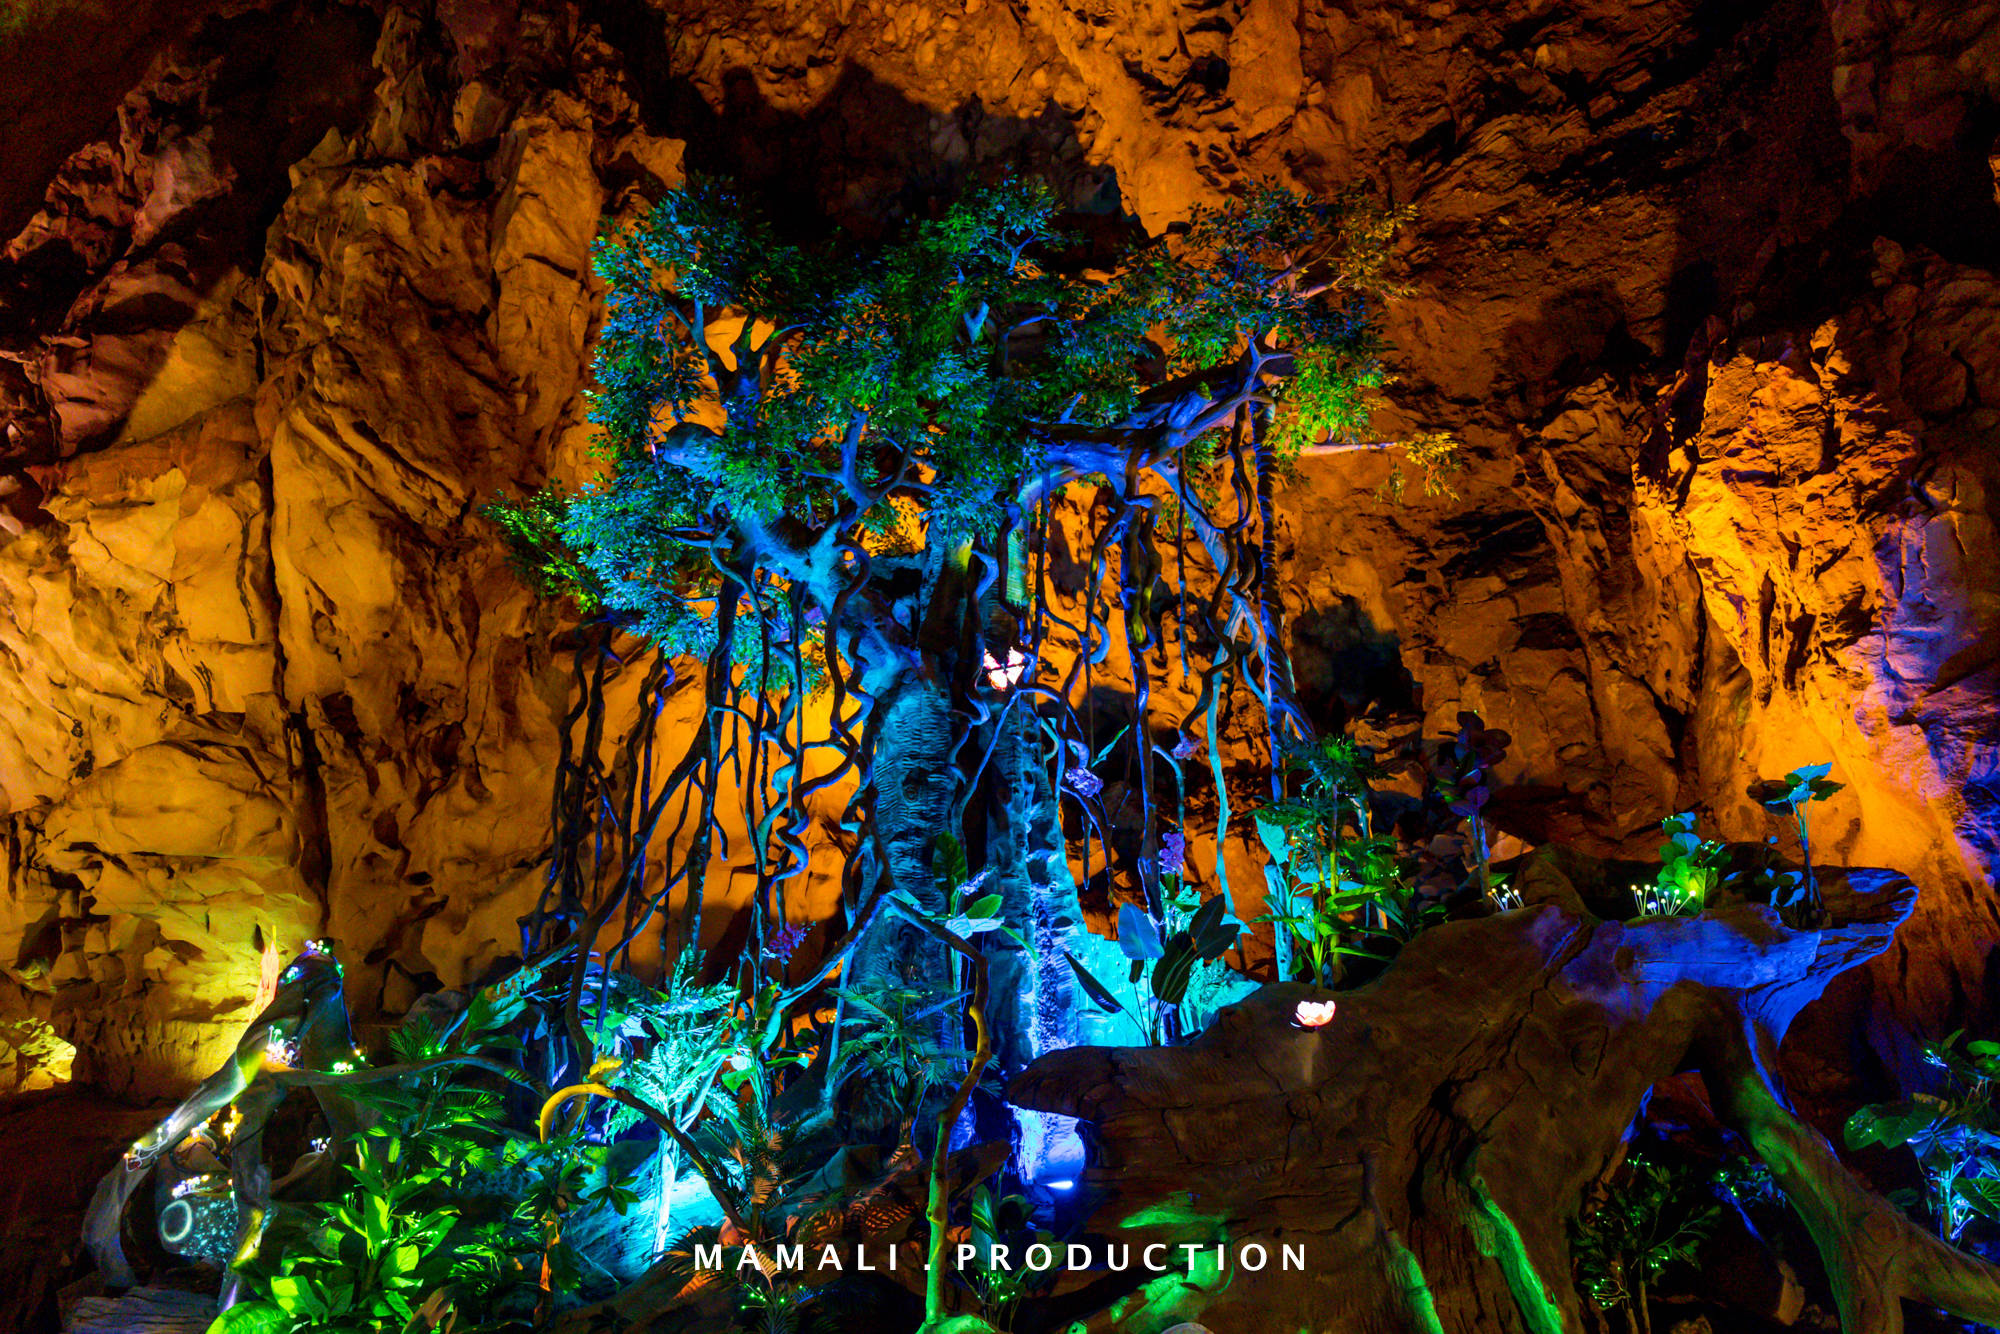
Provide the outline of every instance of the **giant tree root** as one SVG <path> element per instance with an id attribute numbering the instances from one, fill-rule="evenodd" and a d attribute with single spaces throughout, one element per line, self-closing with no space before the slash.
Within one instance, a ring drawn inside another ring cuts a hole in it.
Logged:
<path id="1" fill-rule="evenodd" d="M 115 1288 L 131 1287 L 135 1278 L 121 1246 L 127 1205 L 160 1160 L 214 1114 L 234 1104 L 242 1114 L 242 1123 L 229 1147 L 234 1193 L 245 1212 L 237 1243 L 251 1239 L 269 1203 L 270 1175 L 260 1156 L 264 1122 L 283 1099 L 284 1089 L 263 1073 L 272 1058 L 274 1041 L 312 1068 L 325 1069 L 335 1060 L 356 1055 L 339 964 L 330 954 L 316 949 L 307 951 L 282 973 L 271 1002 L 253 1018 L 230 1058 L 150 1132 L 131 1147 L 97 1185 L 83 1222 L 82 1237 L 106 1283 Z M 352 1108 L 333 1095 L 319 1094 L 334 1133 L 344 1136 L 353 1124 Z"/>
<path id="2" fill-rule="evenodd" d="M 1829 877 L 1835 927 L 1790 931 L 1762 906 L 1625 925 L 1546 905 L 1426 931 L 1375 984 L 1337 997 L 1338 1013 L 1325 1028 L 1305 1029 L 1293 1020 L 1297 1002 L 1329 995 L 1298 985 L 1271 986 L 1225 1013 L 1196 1043 L 1177 1049 L 1073 1049 L 1042 1057 L 1008 1091 L 1019 1105 L 1083 1117 L 1095 1131 L 1095 1160 L 1082 1178 L 1096 1255 L 1111 1245 L 1166 1243 L 1178 1273 L 1105 1275 L 1098 1283 L 1091 1331 L 1151 1332 L 1188 1319 L 1225 1331 L 1582 1331 L 1566 1233 L 1586 1185 L 1612 1161 L 1649 1087 L 1680 1070 L 1702 1070 L 1721 1116 L 1763 1157 L 1821 1249 L 1847 1334 L 1898 1334 L 1904 1297 L 1978 1320 L 2000 1321 L 2000 1271 L 1924 1235 L 1847 1173 L 1823 1138 L 1793 1116 L 1773 1080 L 1770 1056 L 1797 1014 L 1833 977 L 1884 950 L 1914 901 L 1914 887 L 1888 872 L 1854 871 Z"/>

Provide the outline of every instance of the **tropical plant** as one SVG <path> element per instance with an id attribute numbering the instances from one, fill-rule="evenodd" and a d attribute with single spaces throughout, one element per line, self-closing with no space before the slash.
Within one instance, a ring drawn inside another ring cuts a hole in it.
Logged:
<path id="1" fill-rule="evenodd" d="M 1941 1238 L 1956 1243 L 1974 1217 L 2000 1222 L 2000 1106 L 1996 1106 L 1996 1093 L 2000 1093 L 2000 1043 L 1984 1040 L 1961 1041 L 1962 1032 L 1955 1032 L 1938 1042 L 1924 1044 L 1925 1062 L 1940 1074 L 1941 1086 L 1937 1092 L 1918 1093 L 1901 1102 L 1867 1105 L 1853 1112 L 1843 1129 L 1848 1148 L 1909 1148 L 1926 1180 L 1924 1192 L 1892 1192 L 1891 1200 L 1909 1209 L 1926 1208 Z"/>
<path id="2" fill-rule="evenodd" d="M 1701 837 L 1697 831 L 1697 817 L 1692 811 L 1668 817 L 1661 825 L 1668 839 L 1659 847 L 1662 864 L 1652 885 L 1639 888 L 1637 908 L 1642 917 L 1697 915 L 1705 908 L 1729 861 L 1727 845 Z"/>
<path id="3" fill-rule="evenodd" d="M 728 1328 L 794 1334 L 837 1324 L 827 1301 L 831 1286 L 801 1266 L 778 1263 L 778 1257 L 841 1230 L 849 1213 L 914 1220 L 924 1170 L 906 1134 L 886 1159 L 886 1179 L 901 1183 L 902 1196 L 890 1199 L 882 1183 L 846 1181 L 836 1166 L 859 1162 L 856 1149 L 840 1141 L 830 1103 L 839 1088 L 861 1074 L 870 1092 L 908 1103 L 911 1118 L 928 1085 L 965 1062 L 940 1042 L 944 1006 L 912 988 L 892 994 L 845 991 L 843 997 L 875 1018 L 838 1029 L 792 1023 L 776 987 L 765 987 L 747 1002 L 728 1003 L 720 988 L 689 987 L 690 998 L 680 1005 L 664 997 L 637 1008 L 640 1023 L 656 1036 L 650 1048 L 576 1092 L 642 1101 L 644 1119 L 660 1125 L 663 1102 L 680 1110 L 674 1165 L 685 1155 L 701 1170 L 727 1221 L 687 1228 L 663 1250 L 653 1271 L 674 1305 L 704 1302 L 726 1314 Z M 707 1035 L 684 1030 L 690 1016 L 712 1025 Z M 700 1256 L 726 1251 L 734 1258 L 718 1267 Z M 836 1031 L 848 1038 L 837 1051 L 828 1045 Z M 624 1126 L 621 1101 L 610 1124 Z M 850 1196 L 873 1189 L 876 1198 Z"/>
<path id="4" fill-rule="evenodd" d="M 1215 907 L 1203 916 L 1204 894 L 1188 877 L 1184 808 L 1159 838 L 1157 850 L 1133 878 L 1141 890 L 1150 890 L 1146 908 L 1130 902 L 1119 905 L 1114 936 L 1108 940 L 1088 932 L 1073 935 L 1065 952 L 1080 989 L 1097 1009 L 1129 1024 L 1134 1042 L 1151 1043 L 1189 1038 L 1204 1029 L 1217 1010 L 1244 994 L 1243 979 L 1223 961 L 1223 954 L 1235 944 L 1243 926 L 1229 911 L 1226 877 L 1220 877 Z M 1100 831 L 1114 822 L 1099 798 L 1105 787 L 1096 770 L 1129 729 L 1121 729 L 1095 751 L 1044 720 L 1045 732 L 1064 758 L 1058 766 L 1060 794 L 1081 808 L 1087 827 Z M 1158 752 L 1170 763 L 1177 790 L 1185 787 L 1178 761 L 1188 757 L 1184 750 Z"/>
<path id="5" fill-rule="evenodd" d="M 621 1055 L 603 1074 L 604 1083 L 669 1120 L 680 1134 L 661 1136 L 662 1188 L 655 1225 L 655 1249 L 663 1249 L 672 1232 L 673 1184 L 688 1165 L 681 1144 L 703 1118 L 737 1128 L 741 1098 L 750 1070 L 800 1063 L 802 1056 L 777 1049 L 786 1017 L 773 987 L 764 987 L 746 1004 L 734 982 L 701 983 L 701 955 L 688 950 L 675 962 L 669 991 L 657 992 L 622 978 L 593 1016 L 610 1020 L 595 1025 L 599 1045 L 611 1044 Z M 652 1118 L 629 1101 L 611 1104 L 604 1128 L 607 1138 L 623 1135 Z"/>
<path id="6" fill-rule="evenodd" d="M 1054 1278 L 1052 1257 L 1049 1267 L 1038 1268 L 1027 1262 L 1029 1248 L 1037 1244 L 1050 1248 L 1047 1253 L 1053 1257 L 1054 1233 L 1034 1225 L 1032 1202 L 1017 1194 L 1000 1195 L 983 1184 L 973 1189 L 969 1201 L 968 1241 L 974 1248 L 972 1264 L 962 1270 L 965 1281 L 979 1300 L 982 1316 L 1003 1334 L 1011 1330 L 1020 1301 L 1047 1285 Z"/>
<path id="7" fill-rule="evenodd" d="M 785 1250 L 804 1245 L 838 1219 L 849 1201 L 829 1178 L 829 1165 L 843 1147 L 826 1133 L 822 1100 L 789 1098 L 787 1084 L 811 1070 L 819 1033 L 761 1021 L 760 1009 L 781 1020 L 784 1011 L 751 1005 L 736 1017 L 736 1045 L 711 1070 L 715 1092 L 706 1096 L 703 1114 L 692 1120 L 688 1141 L 723 1209 L 727 1221 L 685 1229 L 666 1247 L 654 1272 L 678 1287 L 677 1302 L 705 1293 L 719 1301 L 731 1328 L 785 1334 L 834 1326 L 822 1304 L 828 1286 L 803 1267 L 776 1263 Z M 702 1254 L 727 1249 L 732 1257 L 719 1268 L 701 1261 Z M 891 1160 L 906 1165 L 914 1156 L 905 1144 Z"/>
<path id="8" fill-rule="evenodd" d="M 402 1331 L 424 1311 L 426 1318 L 478 1309 L 467 1294 L 491 1295 L 511 1269 L 519 1271 L 534 1250 L 536 1232 L 527 1206 L 504 1218 L 468 1223 L 441 1198 L 445 1184 L 434 1169 L 404 1165 L 405 1141 L 395 1136 L 362 1145 L 348 1169 L 354 1179 L 346 1198 L 321 1208 L 305 1246 L 289 1247 L 271 1269 L 242 1268 L 251 1298 L 234 1305 L 211 1326 L 212 1334 L 297 1330 Z M 432 1197 L 432 1207 L 421 1207 L 425 1196 Z"/>
<path id="9" fill-rule="evenodd" d="M 933 1091 L 950 1083 L 952 1075 L 962 1069 L 970 1054 L 958 1033 L 968 995 L 963 989 L 939 994 L 931 988 L 883 987 L 866 989 L 848 988 L 837 992 L 851 1022 L 826 1034 L 826 1041 L 838 1043 L 838 1058 L 828 1078 L 837 1086 L 859 1075 L 872 1096 L 887 1100 L 903 1118 L 915 1116 Z"/>
<path id="10" fill-rule="evenodd" d="M 773 1039 L 774 1016 L 768 1004 L 760 1026 L 755 1005 L 744 1006 L 733 982 L 700 983 L 701 955 L 688 950 L 673 965 L 671 989 L 659 993 L 633 984 L 619 989 L 616 1006 L 606 1006 L 616 1020 L 612 1036 L 622 1060 L 609 1081 L 671 1116 L 685 1130 L 705 1112 L 725 1113 L 733 1104 L 729 1075 L 750 1060 L 762 1057 Z M 630 1129 L 645 1119 L 641 1112 L 623 1103 L 611 1108 L 609 1129 L 615 1134 Z"/>
<path id="11" fill-rule="evenodd" d="M 390 1036 L 396 1064 L 412 1071 L 400 1078 L 353 1084 L 349 1095 L 373 1114 L 374 1122 L 359 1133 L 341 1166 L 347 1183 L 334 1200 L 304 1206 L 298 1223 L 274 1226 L 235 1267 L 244 1296 L 216 1321 L 214 1334 L 280 1334 L 307 1329 L 372 1334 L 449 1321 L 462 1331 L 489 1328 L 545 1310 L 554 1293 L 576 1288 L 575 1254 L 562 1242 L 556 1219 L 569 1210 L 607 1205 L 623 1212 L 637 1198 L 622 1182 L 593 1167 L 583 1146 L 570 1139 L 552 1149 L 509 1131 L 500 1095 L 477 1082 L 477 1067 L 450 1061 L 456 1056 L 507 1051 L 507 1028 L 526 1004 L 525 992 L 487 989 L 445 1033 L 420 1015 Z M 501 1187 L 498 1175 L 509 1168 L 529 1179 L 525 1193 Z"/>
<path id="12" fill-rule="evenodd" d="M 1492 870 L 1490 829 L 1483 811 L 1492 795 L 1492 775 L 1511 743 L 1511 736 L 1503 730 L 1485 727 L 1477 713 L 1463 710 L 1457 715 L 1457 731 L 1446 735 L 1429 753 L 1429 779 L 1450 813 L 1464 822 L 1465 836 L 1461 857 L 1472 884 L 1482 897 L 1492 898 L 1501 881 Z"/>
<path id="13" fill-rule="evenodd" d="M 1650 1295 L 1663 1273 L 1692 1264 L 1700 1246 L 1711 1236 L 1720 1218 L 1724 1198 L 1758 1189 L 1758 1172 L 1735 1160 L 1719 1166 L 1666 1162 L 1646 1154 L 1631 1153 L 1587 1195 L 1583 1210 L 1570 1226 L 1571 1251 L 1577 1288 L 1603 1311 L 1623 1310 L 1631 1334 L 1651 1334 Z"/>
<path id="14" fill-rule="evenodd" d="M 1185 934 L 1194 950 L 1194 958 L 1182 996 L 1173 1011 L 1175 1029 L 1183 1041 L 1199 1034 L 1212 1023 L 1221 1009 L 1250 995 L 1262 983 L 1238 970 L 1226 956 L 1229 948 L 1240 948 L 1246 927 L 1227 907 L 1227 898 L 1220 894 L 1206 901 L 1198 887 L 1177 875 L 1163 882 L 1162 893 L 1169 941 Z M 1210 928 L 1197 921 L 1211 900 L 1225 905 Z M 1224 932 L 1231 942 L 1218 953 L 1204 952 L 1218 945 Z M 1179 840 L 1169 835 L 1167 849 L 1178 851 Z"/>
<path id="15" fill-rule="evenodd" d="M 1268 817 L 1271 807 L 1257 811 L 1257 830 L 1271 861 L 1265 866 L 1267 911 L 1254 920 L 1272 923 L 1278 941 L 1277 966 L 1281 977 L 1303 976 L 1316 985 L 1334 985 L 1340 978 L 1339 956 L 1358 952 L 1347 943 L 1361 933 L 1355 917 L 1377 897 L 1363 881 L 1327 881 L 1327 871 L 1335 859 L 1322 853 L 1324 843 L 1338 841 L 1324 837 L 1322 827 L 1305 823 L 1287 824 Z"/>
<path id="16" fill-rule="evenodd" d="M 968 878 L 963 849 L 948 835 L 939 836 L 934 848 L 948 884 L 951 916 L 939 922 L 906 896 L 891 895 L 889 909 L 946 938 L 971 967 L 970 989 L 941 997 L 926 988 L 843 988 L 838 994 L 854 1021 L 823 1030 L 772 1026 L 769 1045 L 753 1059 L 732 1062 L 720 1079 L 735 1097 L 733 1110 L 699 1121 L 692 1136 L 729 1220 L 727 1230 L 709 1225 L 689 1231 L 667 1252 L 661 1272 L 682 1279 L 688 1289 L 719 1282 L 728 1289 L 738 1321 L 770 1332 L 799 1330 L 823 1319 L 827 1284 L 775 1259 L 795 1247 L 811 1246 L 857 1220 L 864 1230 L 886 1218 L 894 1230 L 874 1240 L 895 1243 L 921 1216 L 928 1227 L 927 1310 L 934 1321 L 942 1318 L 945 1266 L 942 1260 L 950 1202 L 946 1171 L 950 1136 L 992 1053 L 985 1017 L 985 964 L 974 943 L 990 934 L 1012 932 L 1000 917 L 1000 896 L 983 891 L 984 875 Z M 892 1102 L 902 1116 L 900 1140 L 888 1155 L 869 1199 L 849 1200 L 854 1185 L 833 1170 L 838 1160 L 851 1172 L 858 1159 L 847 1145 L 827 1135 L 827 1105 L 840 1087 L 864 1072 L 863 1090 Z M 781 1112 L 780 1075 L 789 1066 L 820 1082 L 821 1097 Z M 919 1114 L 931 1101 L 926 1095 L 958 1074 L 957 1085 L 923 1131 L 929 1155 L 918 1153 Z M 740 1258 L 736 1265 L 702 1266 L 701 1254 L 726 1242 Z M 961 1023 L 969 1024 L 979 1040 L 970 1052 L 954 1041 Z"/>
<path id="17" fill-rule="evenodd" d="M 1220 894 L 1203 901 L 1197 892 L 1175 886 L 1166 890 L 1167 930 L 1163 933 L 1150 916 L 1130 902 L 1119 906 L 1116 948 L 1127 964 L 1123 1000 L 1073 950 L 1065 956 L 1083 991 L 1098 1008 L 1131 1021 L 1148 1043 L 1156 1045 L 1193 1036 L 1213 1016 L 1208 1007 L 1217 989 L 1206 985 L 1193 988 L 1196 1004 L 1190 1007 L 1190 992 L 1198 971 L 1218 965 L 1224 954 L 1236 945 L 1243 925 L 1227 912 L 1227 901 Z"/>
<path id="18" fill-rule="evenodd" d="M 1845 785 L 1829 781 L 1830 763 L 1802 766 L 1777 779 L 1760 779 L 1748 788 L 1748 795 L 1770 811 L 1786 813 L 1791 817 L 1800 846 L 1803 878 L 1797 892 L 1776 904 L 1789 924 L 1807 929 L 1825 925 L 1826 913 L 1812 862 L 1808 813 L 1810 804 L 1827 799 Z"/>
<path id="19" fill-rule="evenodd" d="M 1394 837 L 1376 831 L 1371 788 L 1386 772 L 1369 750 L 1344 737 L 1329 737 L 1314 743 L 1294 744 L 1283 755 L 1283 774 L 1299 779 L 1298 794 L 1263 805 L 1255 813 L 1259 834 L 1271 862 L 1265 867 L 1267 913 L 1256 920 L 1273 922 L 1278 944 L 1277 962 L 1281 976 L 1293 976 L 1292 945 L 1302 950 L 1308 980 L 1328 986 L 1340 980 L 1340 956 L 1367 954 L 1353 943 L 1368 933 L 1406 940 L 1418 925 Z"/>

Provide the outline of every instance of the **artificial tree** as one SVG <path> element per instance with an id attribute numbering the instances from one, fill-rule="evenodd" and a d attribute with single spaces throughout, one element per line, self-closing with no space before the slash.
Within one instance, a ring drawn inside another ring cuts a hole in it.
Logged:
<path id="1" fill-rule="evenodd" d="M 1063 817 L 1087 839 L 1086 876 L 1116 865 L 1112 888 L 1159 924 L 1165 801 L 1205 734 L 1218 787 L 1217 708 L 1222 693 L 1241 684 L 1273 735 L 1310 731 L 1294 703 L 1273 579 L 1275 479 L 1298 449 L 1383 449 L 1363 436 L 1381 343 L 1372 315 L 1395 217 L 1351 198 L 1327 205 L 1263 187 L 1158 239 L 1095 240 L 1067 229 L 1046 189 L 1014 182 L 979 191 L 880 245 L 787 242 L 721 184 L 695 181 L 598 246 L 597 267 L 608 288 L 592 408 L 609 467 L 596 483 L 495 508 L 538 580 L 599 614 L 603 632 L 578 659 L 578 701 L 557 782 L 557 853 L 545 899 L 525 924 L 530 954 L 576 940 L 568 999 L 574 1064 L 593 1059 L 586 991 L 656 937 L 674 955 L 698 942 L 714 841 L 733 825 L 750 844 L 730 851 L 756 873 L 750 919 L 721 962 L 753 986 L 782 981 L 789 1002 L 841 969 L 843 986 L 956 986 L 953 935 L 919 919 L 948 917 L 937 840 L 961 840 L 1019 941 L 986 937 L 995 1066 L 1009 1074 L 1052 1045 L 1075 1007 L 1059 951 L 1078 914 Z M 798 925 L 786 893 L 807 870 L 806 828 L 829 807 L 846 855 L 841 929 L 806 968 L 773 968 L 770 943 Z M 623 761 L 603 766 L 603 694 L 614 634 L 655 649 Z M 652 720 L 675 667 L 702 660 L 701 720 L 673 758 L 656 758 Z M 1115 650 L 1131 676 L 1125 727 L 1107 749 L 1089 709 L 1094 677 Z M 1155 717 L 1152 672 L 1171 661 L 1196 687 L 1191 708 Z M 1095 485 L 1095 524 L 1061 532 L 1055 502 L 1076 484 Z M 1052 588 L 1052 552 L 1087 549 L 1073 609 Z M 669 826 L 666 873 L 648 878 L 648 844 Z M 1103 774 L 1114 769 L 1122 808 L 1106 809 Z"/>

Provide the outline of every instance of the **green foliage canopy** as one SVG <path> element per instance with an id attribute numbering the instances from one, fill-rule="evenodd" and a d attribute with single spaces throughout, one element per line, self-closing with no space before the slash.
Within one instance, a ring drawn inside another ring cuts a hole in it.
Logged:
<path id="1" fill-rule="evenodd" d="M 920 522 L 927 543 L 985 542 L 1051 490 L 1085 475 L 1124 479 L 1147 468 L 1169 479 L 1245 409 L 1269 413 L 1281 451 L 1330 436 L 1349 439 L 1365 425 L 1370 391 L 1381 382 L 1380 337 L 1370 311 L 1395 217 L 1350 198 L 1329 205 L 1269 187 L 1195 216 L 1184 231 L 1104 257 L 1064 230 L 1048 190 L 1018 181 L 981 190 L 880 247 L 795 245 L 780 237 L 724 184 L 696 180 L 596 246 L 596 267 L 609 288 L 590 409 L 611 464 L 608 476 L 568 497 L 544 496 L 496 510 L 543 583 L 633 619 L 637 630 L 677 653 L 714 650 L 721 589 L 782 589 L 787 596 L 757 603 L 766 644 L 799 641 L 804 608 L 823 616 L 864 580 L 866 543 Z M 870 620 L 864 597 L 848 609 L 860 625 Z"/>

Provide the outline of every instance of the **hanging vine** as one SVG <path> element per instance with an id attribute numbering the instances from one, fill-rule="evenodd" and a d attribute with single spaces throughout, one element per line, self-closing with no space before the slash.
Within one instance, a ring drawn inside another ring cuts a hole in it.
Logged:
<path id="1" fill-rule="evenodd" d="M 751 880 L 741 946 L 719 960 L 749 992 L 773 984 L 794 1001 L 846 966 L 949 970 L 935 939 L 902 927 L 901 946 L 872 931 L 887 893 L 930 913 L 946 909 L 929 849 L 940 832 L 982 848 L 978 813 L 996 753 L 1025 736 L 1046 769 L 1050 801 L 1072 813 L 1085 875 L 1133 897 L 1161 925 L 1162 810 L 1184 819 L 1189 779 L 1181 764 L 1205 744 L 1220 809 L 1215 882 L 1230 810 L 1219 746 L 1236 684 L 1262 719 L 1271 753 L 1310 730 L 1295 701 L 1274 580 L 1277 479 L 1300 449 L 1385 449 L 1362 435 L 1381 345 L 1372 314 L 1396 217 L 1352 197 L 1328 204 L 1263 187 L 1161 239 L 1107 249 L 1067 233 L 1047 191 L 1017 182 L 982 191 L 881 248 L 790 245 L 720 183 L 695 181 L 598 245 L 597 265 L 609 288 L 592 405 L 611 468 L 597 483 L 495 510 L 543 584 L 597 614 L 581 639 L 551 811 L 555 842 L 546 893 L 523 925 L 526 954 L 568 949 L 564 1025 L 577 1069 L 587 1069 L 603 1036 L 587 1030 L 591 991 L 648 956 L 659 971 L 699 941 L 714 866 Z M 800 930 L 815 827 L 841 847 L 841 914 L 809 967 L 772 952 Z M 696 724 L 668 738 L 660 722 L 691 658 L 702 665 Z M 606 693 L 636 675 L 635 723 L 613 744 Z M 1099 736 L 1098 690 L 1110 674 L 1131 715 L 1107 742 Z M 1080 486 L 1090 488 L 1094 517 L 1072 532 L 1063 511 Z M 1081 573 L 1054 568 L 1072 542 L 1088 550 Z"/>

